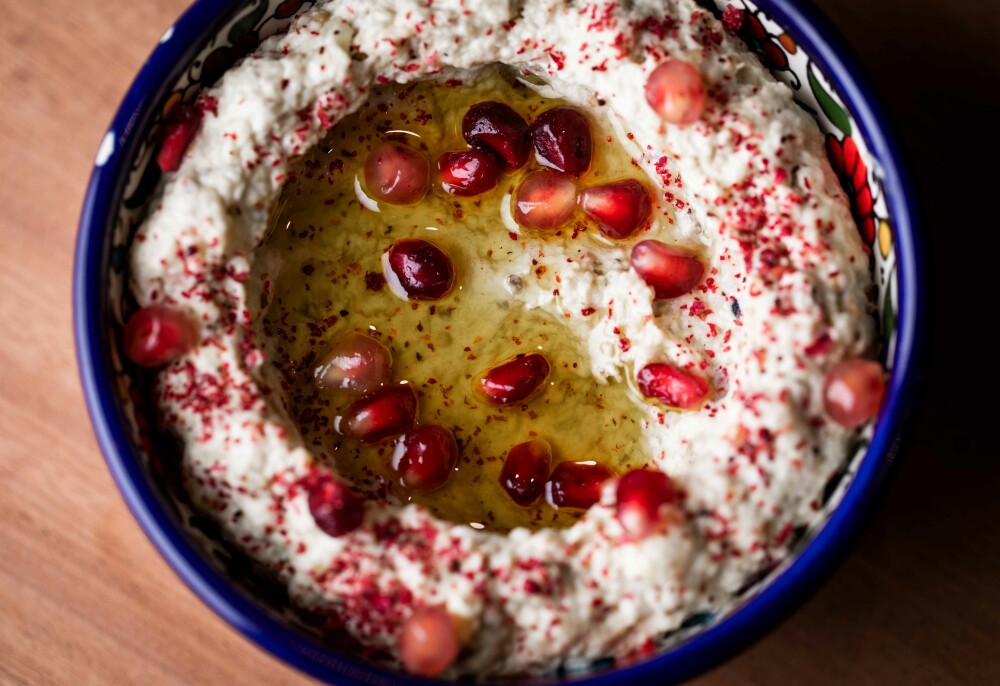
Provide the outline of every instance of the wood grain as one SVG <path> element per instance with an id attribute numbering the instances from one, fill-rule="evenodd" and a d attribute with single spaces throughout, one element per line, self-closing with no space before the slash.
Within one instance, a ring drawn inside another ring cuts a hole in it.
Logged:
<path id="1" fill-rule="evenodd" d="M 160 34 L 182 10 L 187 0 L 0 0 L 0 479 L 0 684 L 306 684 L 308 680 L 255 648 L 204 607 L 160 559 L 128 513 L 96 449 L 77 382 L 70 324 L 70 278 L 75 225 L 94 153 L 121 95 Z M 995 388 L 995 362 L 976 364 L 967 347 L 977 339 L 974 323 L 994 315 L 995 289 L 963 253 L 996 227 L 989 177 L 968 170 L 974 154 L 996 165 L 998 102 L 983 84 L 997 82 L 1000 17 L 988 0 L 822 0 L 826 9 L 872 71 L 904 133 L 924 192 L 937 281 L 934 367 L 918 428 L 887 501 L 848 560 L 797 614 L 747 652 L 697 681 L 703 686 L 793 684 L 1000 684 L 1000 514 L 998 450 L 988 431 L 996 403 L 968 403 L 972 388 Z"/>

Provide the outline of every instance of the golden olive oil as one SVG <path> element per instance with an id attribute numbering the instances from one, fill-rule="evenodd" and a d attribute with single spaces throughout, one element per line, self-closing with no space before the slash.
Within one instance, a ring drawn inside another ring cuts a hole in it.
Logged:
<path id="1" fill-rule="evenodd" d="M 383 139 L 400 140 L 425 153 L 432 167 L 440 152 L 468 149 L 461 135 L 461 121 L 470 105 L 487 100 L 504 101 L 529 121 L 542 111 L 565 102 L 547 97 L 503 67 L 489 67 L 457 80 L 444 78 L 376 87 L 361 108 L 334 126 L 322 142 L 294 164 L 272 215 L 270 233 L 258 250 L 254 282 L 265 284 L 260 322 L 269 360 L 283 374 L 285 404 L 308 444 L 344 477 L 366 493 L 400 502 L 416 502 L 449 520 L 501 532 L 516 527 L 568 526 L 582 513 L 551 508 L 542 498 L 531 507 L 516 506 L 499 484 L 498 476 L 509 447 L 539 435 L 553 446 L 553 464 L 562 460 L 597 460 L 619 473 L 643 464 L 638 415 L 625 384 L 600 385 L 592 377 L 585 348 L 558 318 L 513 301 L 501 265 L 522 248 L 519 236 L 506 226 L 500 215 L 521 178 L 540 167 L 533 160 L 516 173 L 503 175 L 496 189 L 472 198 L 455 198 L 434 187 L 417 205 L 404 207 L 372 202 L 365 193 L 363 167 L 367 153 Z M 392 350 L 394 382 L 411 384 L 419 399 L 417 424 L 439 424 L 453 430 L 459 445 L 459 464 L 446 485 L 430 494 L 410 493 L 390 468 L 394 441 L 366 447 L 337 434 L 336 419 L 356 397 L 320 394 L 313 381 L 316 364 L 338 338 L 352 331 L 368 333 Z M 437 302 L 409 302 L 396 297 L 383 282 L 381 256 L 394 241 L 419 237 L 442 247 L 455 263 L 456 283 L 451 293 Z M 523 404 L 502 408 L 488 405 L 472 390 L 478 375 L 518 354 L 538 351 L 546 355 L 552 370 L 544 389 Z M 615 138 L 608 122 L 593 121 L 594 160 L 580 187 L 645 175 Z M 596 227 L 578 212 L 572 225 L 550 238 L 554 241 L 600 241 Z"/>

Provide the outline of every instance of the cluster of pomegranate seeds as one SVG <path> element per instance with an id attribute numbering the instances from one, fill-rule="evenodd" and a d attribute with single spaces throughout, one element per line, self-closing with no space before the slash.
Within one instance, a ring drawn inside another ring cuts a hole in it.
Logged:
<path id="1" fill-rule="evenodd" d="M 383 269 L 387 284 L 396 295 L 405 299 L 420 300 L 439 300 L 450 292 L 454 284 L 455 274 L 452 261 L 445 251 L 430 242 L 420 239 L 403 239 L 393 244 L 383 257 Z"/>
<path id="2" fill-rule="evenodd" d="M 442 153 L 437 159 L 437 181 L 442 190 L 451 195 L 466 197 L 478 195 L 491 190 L 497 186 L 502 172 L 509 172 L 520 168 L 527 162 L 529 151 L 528 125 L 523 118 L 507 105 L 492 101 L 475 104 L 469 109 L 463 119 L 462 132 L 467 143 L 471 146 L 470 150 Z"/>
<path id="3" fill-rule="evenodd" d="M 419 427 L 407 433 L 397 441 L 392 458 L 392 467 L 400 476 L 403 485 L 412 490 L 422 492 L 430 492 L 442 486 L 447 481 L 457 462 L 458 450 L 456 441 L 452 432 L 440 426 L 428 425 Z"/>
<path id="4" fill-rule="evenodd" d="M 565 175 L 547 171 L 538 171 L 527 176 L 517 189 L 514 201 L 514 216 L 517 223 L 526 228 L 544 231 L 558 228 L 567 222 L 572 215 L 576 202 L 576 185 L 572 178 Z"/>
<path id="5" fill-rule="evenodd" d="M 705 91 L 701 75 L 691 63 L 678 59 L 668 59 L 657 67 L 648 78 L 645 91 L 646 100 L 662 119 L 668 123 L 680 126 L 687 126 L 697 121 L 702 115 L 705 104 Z"/>
<path id="6" fill-rule="evenodd" d="M 579 194 L 578 203 L 584 213 L 598 223 L 601 233 L 610 238 L 617 239 L 624 239 L 629 237 L 645 224 L 651 215 L 652 201 L 649 192 L 645 186 L 638 181 L 631 179 L 624 181 L 587 188 Z"/>
<path id="7" fill-rule="evenodd" d="M 396 385 L 384 387 L 365 396 L 351 404 L 340 419 L 338 429 L 344 435 L 365 444 L 373 444 L 390 437 L 407 432 L 413 427 L 417 408 L 417 398 L 412 388 L 408 385 Z"/>
<path id="8" fill-rule="evenodd" d="M 610 238 L 621 239 L 629 237 L 646 224 L 652 212 L 652 198 L 647 188 L 637 180 L 628 180 L 591 187 L 577 193 L 577 178 L 589 169 L 593 155 L 593 143 L 590 122 L 586 116 L 572 107 L 558 106 L 545 111 L 537 117 L 528 130 L 538 164 L 548 169 L 528 175 L 517 188 L 513 203 L 514 217 L 518 224 L 531 230 L 548 231 L 561 227 L 571 219 L 576 206 L 597 223 L 601 233 Z"/>
<path id="9" fill-rule="evenodd" d="M 849 429 L 857 428 L 876 416 L 881 406 L 885 392 L 885 374 L 880 364 L 876 361 L 864 359 L 847 359 L 836 364 L 826 375 L 823 392 L 825 411 L 837 423 Z"/>
<path id="10" fill-rule="evenodd" d="M 635 470 L 628 473 L 619 480 L 617 487 L 617 498 L 616 514 L 623 528 L 633 539 L 640 540 L 663 530 L 670 520 L 669 511 L 677 499 L 675 488 L 670 478 L 664 472 L 647 470 Z"/>
<path id="11" fill-rule="evenodd" d="M 578 110 L 565 106 L 558 106 L 541 113 L 530 126 L 529 133 L 535 152 L 536 159 L 539 164 L 559 172 L 580 176 L 588 170 L 591 162 L 593 145 L 589 119 Z"/>
<path id="12" fill-rule="evenodd" d="M 500 177 L 500 167 L 493 154 L 474 149 L 465 151 L 442 153 L 437 160 L 437 179 L 442 189 L 449 194 L 463 197 L 478 195 L 496 187 Z"/>
<path id="13" fill-rule="evenodd" d="M 179 310 L 159 305 L 152 305 L 139 309 L 128 321 L 124 330 L 124 353 L 134 363 L 144 367 L 157 367 L 173 361 L 194 347 L 198 341 L 199 334 L 196 322 L 183 312 Z"/>
<path id="14" fill-rule="evenodd" d="M 550 470 L 551 456 L 551 448 L 545 440 L 537 438 L 516 445 L 508 451 L 499 478 L 501 485 L 514 502 L 522 506 L 529 506 L 541 496 Z"/>
<path id="15" fill-rule="evenodd" d="M 390 351 L 383 345 L 371 337 L 357 332 L 352 332 L 339 339 L 320 361 L 314 372 L 316 385 L 321 391 L 363 394 L 373 391 L 388 381 L 391 374 L 392 359 Z"/>
<path id="16" fill-rule="evenodd" d="M 364 502 L 350 487 L 333 477 L 329 472 L 323 471 L 314 477 L 308 485 L 308 505 L 312 516 L 317 526 L 328 535 L 336 537 L 349 533 L 360 526 L 364 517 Z"/>
<path id="17" fill-rule="evenodd" d="M 398 651 L 401 659 L 407 671 L 418 676 L 431 677 L 439 674 L 453 664 L 459 652 L 460 644 L 454 620 L 443 607 L 422 607 L 415 611 L 402 625 L 399 636 Z"/>
<path id="18" fill-rule="evenodd" d="M 476 149 L 495 154 L 502 162 L 503 170 L 509 172 L 519 169 L 525 165 L 528 159 L 531 147 L 529 136 L 529 127 L 523 118 L 507 105 L 498 102 L 490 101 L 476 104 L 469 109 L 463 119 L 462 126 L 463 137 L 469 145 Z"/>
<path id="19" fill-rule="evenodd" d="M 702 378 L 665 363 L 651 363 L 643 367 L 637 375 L 637 381 L 640 391 L 645 397 L 655 399 L 670 407 L 680 409 L 694 409 L 701 405 L 709 395 L 709 384 Z"/>
<path id="20" fill-rule="evenodd" d="M 164 123 L 164 130 L 162 143 L 157 158 L 157 163 L 162 172 L 174 172 L 179 168 L 186 150 L 196 134 L 201 122 L 201 112 L 195 105 L 185 102 L 181 102 L 172 109 Z"/>
<path id="21" fill-rule="evenodd" d="M 479 380 L 478 386 L 481 393 L 491 403 L 497 405 L 507 405 L 524 401 L 534 394 L 547 379 L 550 367 L 545 357 L 537 352 L 517 357 L 508 362 L 488 370 Z"/>
<path id="22" fill-rule="evenodd" d="M 557 464 L 550 474 L 552 452 L 548 443 L 540 438 L 535 439 L 516 445 L 508 451 L 499 479 L 501 485 L 515 503 L 527 507 L 534 503 L 544 492 L 549 505 L 555 508 L 570 508 L 587 509 L 599 501 L 602 483 L 615 475 L 609 468 L 597 462 L 587 461 L 580 462 L 564 461 Z"/>
<path id="23" fill-rule="evenodd" d="M 639 276 L 652 288 L 657 299 L 674 298 L 689 292 L 700 282 L 704 273 L 704 265 L 694 254 L 678 248 L 672 247 L 658 240 L 648 239 L 635 244 L 631 253 L 631 264 Z"/>
<path id="24" fill-rule="evenodd" d="M 370 152 L 365 162 L 364 173 L 366 185 L 369 193 L 377 200 L 396 205 L 411 205 L 421 200 L 429 189 L 430 171 L 428 161 L 421 153 L 401 143 L 387 141 L 379 144 Z"/>
<path id="25" fill-rule="evenodd" d="M 476 196 L 496 188 L 503 172 L 515 171 L 526 164 L 533 148 L 537 163 L 548 170 L 531 173 L 517 188 L 514 200 L 514 218 L 524 228 L 543 231 L 556 229 L 570 221 L 577 203 L 606 237 L 620 240 L 631 236 L 648 222 L 652 209 L 652 198 L 646 186 L 634 179 L 587 188 L 577 194 L 576 178 L 586 173 L 593 159 L 593 140 L 590 121 L 585 114 L 570 106 L 557 106 L 543 112 L 529 125 L 513 108 L 499 102 L 490 101 L 474 104 L 465 114 L 462 124 L 463 136 L 471 150 L 441 152 L 436 161 L 435 180 L 446 194 L 462 197 Z M 379 144 L 369 153 L 365 166 L 365 178 L 368 191 L 375 199 L 398 205 L 408 205 L 420 201 L 427 192 L 429 180 L 428 162 L 421 153 L 399 142 L 386 141 Z"/>
<path id="26" fill-rule="evenodd" d="M 553 508 L 571 508 L 588 509 L 600 500 L 602 484 L 614 475 L 610 469 L 602 464 L 591 461 L 563 461 L 556 465 L 545 486 L 546 499 Z"/>

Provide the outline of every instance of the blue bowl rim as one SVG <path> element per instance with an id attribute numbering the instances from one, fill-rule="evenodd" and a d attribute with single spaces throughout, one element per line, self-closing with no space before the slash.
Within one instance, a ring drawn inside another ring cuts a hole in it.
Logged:
<path id="1" fill-rule="evenodd" d="M 905 168 L 905 160 L 879 99 L 845 44 L 815 7 L 793 0 L 755 0 L 759 7 L 783 26 L 794 28 L 798 41 L 842 94 L 874 156 L 881 164 L 886 197 L 895 228 L 898 271 L 897 344 L 890 386 L 872 442 L 839 506 L 788 567 L 730 616 L 657 656 L 635 664 L 573 680 L 579 686 L 674 683 L 703 672 L 751 644 L 784 619 L 834 569 L 860 531 L 895 460 L 922 381 L 926 321 L 920 305 L 925 299 L 925 265 L 916 204 Z M 107 261 L 103 246 L 113 226 L 131 154 L 135 145 L 134 125 L 156 105 L 156 90 L 187 51 L 226 19 L 233 7 L 231 0 L 197 0 L 174 24 L 172 39 L 157 45 L 122 101 L 112 123 L 116 152 L 105 165 L 96 167 L 87 187 L 76 246 L 73 283 L 73 323 L 81 382 L 96 437 L 115 482 L 142 529 L 177 575 L 219 616 L 264 649 L 315 678 L 344 685 L 440 683 L 399 674 L 336 653 L 284 625 L 233 586 L 199 551 L 171 519 L 147 479 L 117 401 L 109 351 L 108 308 L 103 298 Z"/>

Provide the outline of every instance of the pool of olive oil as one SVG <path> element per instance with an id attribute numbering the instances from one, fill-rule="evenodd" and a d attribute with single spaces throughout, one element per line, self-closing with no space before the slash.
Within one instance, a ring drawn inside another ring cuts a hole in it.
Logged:
<path id="1" fill-rule="evenodd" d="M 522 246 L 501 219 L 501 210 L 522 177 L 539 167 L 533 160 L 517 172 L 504 175 L 495 190 L 470 198 L 454 198 L 433 186 L 421 203 L 404 207 L 372 202 L 365 194 L 363 168 L 367 152 L 383 139 L 401 140 L 426 154 L 432 165 L 441 152 L 468 148 L 461 135 L 461 120 L 470 105 L 489 99 L 507 103 L 529 121 L 541 111 L 565 102 L 546 97 L 503 67 L 488 67 L 462 79 L 442 79 L 378 86 L 360 109 L 334 126 L 320 144 L 295 163 L 272 214 L 269 234 L 258 250 L 253 283 L 266 283 L 259 322 L 269 360 L 283 376 L 285 404 L 308 444 L 345 478 L 370 495 L 402 503 L 417 502 L 444 519 L 502 532 L 515 527 L 569 526 L 582 512 L 551 508 L 543 498 L 527 509 L 512 502 L 497 480 L 508 448 L 539 435 L 553 447 L 553 460 L 597 460 L 619 473 L 644 463 L 637 412 L 625 384 L 600 385 L 593 379 L 584 347 L 557 318 L 538 310 L 527 310 L 511 298 L 502 269 L 496 268 Z M 437 423 L 454 431 L 459 447 L 459 464 L 446 485 L 430 494 L 417 494 L 404 489 L 391 467 L 393 441 L 366 447 L 337 434 L 336 419 L 355 398 L 320 394 L 313 383 L 316 363 L 336 340 L 350 331 L 367 332 L 389 348 L 393 356 L 393 382 L 411 384 L 419 398 L 417 424 Z M 381 255 L 395 240 L 420 237 L 445 249 L 455 263 L 456 283 L 452 293 L 437 302 L 407 302 L 394 295 L 382 280 Z M 499 408 L 484 403 L 472 388 L 481 373 L 522 353 L 538 351 L 547 356 L 552 372 L 543 390 L 523 404 Z M 593 121 L 594 159 L 582 186 L 644 176 L 605 122 Z M 550 238 L 554 241 L 598 240 L 596 227 L 579 213 L 574 225 Z"/>

